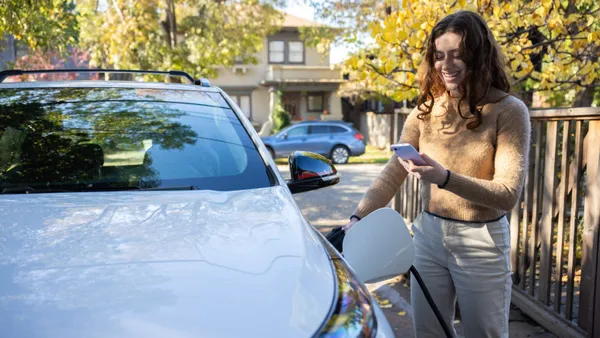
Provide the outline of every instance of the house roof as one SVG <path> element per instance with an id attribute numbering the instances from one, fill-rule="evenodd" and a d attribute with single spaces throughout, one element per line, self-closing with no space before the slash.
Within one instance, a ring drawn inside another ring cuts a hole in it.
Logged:
<path id="1" fill-rule="evenodd" d="M 286 13 L 285 14 L 284 21 L 282 25 L 284 27 L 292 28 L 303 27 L 326 27 L 326 26 L 320 23 L 302 18 Z"/>

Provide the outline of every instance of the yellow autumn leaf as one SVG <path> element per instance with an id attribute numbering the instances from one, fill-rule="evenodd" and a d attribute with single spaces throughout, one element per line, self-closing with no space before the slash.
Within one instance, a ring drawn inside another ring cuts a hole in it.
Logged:
<path id="1" fill-rule="evenodd" d="M 552 5 L 553 1 L 551 0 L 542 0 L 542 6 L 546 8 L 546 9 L 550 9 Z"/>
<path id="2" fill-rule="evenodd" d="M 384 72 L 388 74 L 392 72 L 396 67 L 396 63 L 391 60 L 388 60 L 384 65 Z"/>
<path id="3" fill-rule="evenodd" d="M 401 311 L 396 314 L 399 316 L 405 316 L 406 315 L 406 311 Z"/>
<path id="4" fill-rule="evenodd" d="M 500 18 L 501 14 L 501 8 L 497 6 L 494 6 L 492 11 L 493 17 L 491 18 L 496 19 Z"/>
<path id="5" fill-rule="evenodd" d="M 396 34 L 396 32 L 392 30 L 385 30 L 383 36 L 386 42 L 391 43 L 395 42 Z"/>
<path id="6" fill-rule="evenodd" d="M 408 37 L 408 33 L 404 30 L 398 30 L 397 33 L 396 38 L 398 42 L 402 42 L 403 41 Z"/>

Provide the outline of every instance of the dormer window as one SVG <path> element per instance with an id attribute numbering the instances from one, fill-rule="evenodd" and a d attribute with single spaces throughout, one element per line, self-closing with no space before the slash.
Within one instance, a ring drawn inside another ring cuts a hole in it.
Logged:
<path id="1" fill-rule="evenodd" d="M 304 64 L 304 43 L 301 41 L 290 41 L 275 39 L 269 41 L 268 47 L 269 63 L 274 64 Z"/>

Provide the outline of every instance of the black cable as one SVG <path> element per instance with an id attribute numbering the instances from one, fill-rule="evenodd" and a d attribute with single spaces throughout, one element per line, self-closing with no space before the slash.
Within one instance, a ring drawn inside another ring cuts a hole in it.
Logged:
<path id="1" fill-rule="evenodd" d="M 447 324 L 443 319 L 441 314 L 438 308 L 432 298 L 422 279 L 420 275 L 414 266 L 410 266 L 410 271 L 414 276 L 423 292 L 426 299 L 433 311 L 448 338 L 453 338 L 453 334 Z"/>

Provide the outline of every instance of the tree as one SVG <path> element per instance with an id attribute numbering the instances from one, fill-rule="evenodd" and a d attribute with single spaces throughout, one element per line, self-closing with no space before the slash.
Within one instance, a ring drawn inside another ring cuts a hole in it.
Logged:
<path id="1" fill-rule="evenodd" d="M 14 36 L 17 40 L 32 49 L 36 49 L 47 50 L 51 48 L 55 49 L 60 52 L 64 52 L 69 45 L 74 45 L 77 41 L 78 29 L 76 17 L 74 0 L 0 0 L 0 38 L 10 35 Z"/>
<path id="2" fill-rule="evenodd" d="M 368 22 L 368 30 L 375 44 L 361 49 L 350 57 L 345 64 L 344 71 L 348 73 L 351 81 L 341 89 L 362 93 L 366 90 L 393 99 L 397 101 L 414 99 L 418 94 L 416 74 L 424 52 L 424 44 L 435 23 L 443 17 L 458 10 L 469 10 L 479 12 L 488 23 L 507 57 L 507 63 L 515 91 L 520 92 L 529 104 L 533 92 L 538 92 L 554 105 L 590 105 L 594 94 L 600 89 L 600 5 L 594 0 L 547 0 L 529 1 L 479 0 L 475 1 L 455 0 L 409 0 L 396 10 L 392 7 L 387 8 L 385 16 Z M 360 8 L 363 17 L 372 9 Z M 348 0 L 337 0 L 337 4 L 352 2 Z M 381 9 L 375 8 L 376 14 L 381 15 Z"/>
<path id="3" fill-rule="evenodd" d="M 30 69 L 43 70 L 60 69 L 68 68 L 72 69 L 77 68 L 88 68 L 89 60 L 89 54 L 77 48 L 68 48 L 66 53 L 61 53 L 57 50 L 33 50 L 27 55 L 22 56 L 15 61 L 14 68 L 25 70 Z M 30 74 L 22 76 L 22 80 L 29 78 L 36 78 L 40 80 L 72 80 L 76 79 L 78 74 L 74 73 L 44 73 L 42 74 Z M 94 79 L 98 78 L 98 74 L 90 74 L 89 78 Z"/>
<path id="4" fill-rule="evenodd" d="M 273 132 L 276 133 L 289 125 L 290 125 L 290 116 L 288 112 L 286 112 L 281 99 L 282 95 L 281 89 L 276 92 L 276 100 L 273 111 L 272 115 L 273 125 Z"/>
<path id="5" fill-rule="evenodd" d="M 100 8 L 97 0 L 80 0 L 77 8 L 80 14 L 79 21 L 81 28 L 81 43 L 83 48 L 90 51 L 92 66 L 123 69 L 128 68 L 166 70 L 185 70 L 193 73 L 197 76 L 215 76 L 216 66 L 232 66 L 238 60 L 249 63 L 257 63 L 255 54 L 262 49 L 264 37 L 275 31 L 282 18 L 282 14 L 273 7 L 280 0 L 269 0 L 260 2 L 256 0 L 222 1 L 212 0 L 142 0 L 138 1 L 116 0 L 108 1 L 106 8 Z"/>

